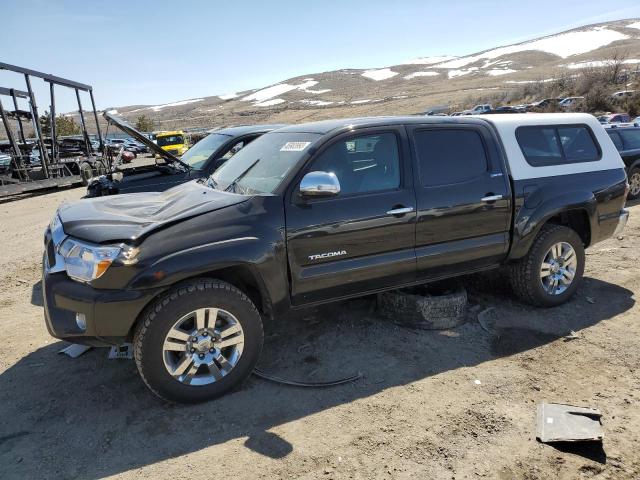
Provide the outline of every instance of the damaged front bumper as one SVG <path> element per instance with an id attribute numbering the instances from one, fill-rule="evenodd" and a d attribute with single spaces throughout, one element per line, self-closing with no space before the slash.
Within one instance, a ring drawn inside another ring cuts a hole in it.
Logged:
<path id="1" fill-rule="evenodd" d="M 45 234 L 45 252 L 43 256 L 42 287 L 45 324 L 51 336 L 74 343 L 95 346 L 120 345 L 130 337 L 136 321 L 143 309 L 160 293 L 159 289 L 140 290 L 96 289 L 90 285 L 73 280 L 66 273 L 64 259 L 56 251 L 56 245 L 60 243 L 59 233 L 48 228 Z"/>

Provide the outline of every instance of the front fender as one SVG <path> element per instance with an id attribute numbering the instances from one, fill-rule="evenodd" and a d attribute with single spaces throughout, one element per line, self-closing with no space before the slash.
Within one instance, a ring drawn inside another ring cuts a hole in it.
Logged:
<path id="1" fill-rule="evenodd" d="M 263 254 L 259 251 L 258 238 L 249 236 L 214 242 L 189 248 L 171 253 L 156 260 L 130 282 L 130 289 L 142 289 L 168 287 L 182 280 L 224 268 L 237 265 L 249 266 L 252 270 L 256 260 L 260 258 Z"/>

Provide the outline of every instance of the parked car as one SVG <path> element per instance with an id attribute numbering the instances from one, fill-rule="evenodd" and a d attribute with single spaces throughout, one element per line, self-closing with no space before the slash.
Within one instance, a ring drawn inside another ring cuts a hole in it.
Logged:
<path id="1" fill-rule="evenodd" d="M 548 108 L 554 105 L 558 105 L 562 98 L 545 98 L 545 99 L 535 102 L 529 105 L 529 111 L 540 111 Z"/>
<path id="2" fill-rule="evenodd" d="M 4 175 L 10 173 L 11 171 L 11 162 L 12 158 L 10 155 L 6 154 L 0 153 L 0 175 Z"/>
<path id="3" fill-rule="evenodd" d="M 624 91 L 619 91 L 612 94 L 611 97 L 615 99 L 617 99 L 635 95 L 636 91 L 634 90 L 622 90 Z"/>
<path id="4" fill-rule="evenodd" d="M 578 97 L 567 97 L 563 99 L 559 102 L 559 106 L 565 110 L 574 109 L 579 106 L 583 101 L 584 103 L 584 97 L 580 96 L 576 96 Z"/>
<path id="5" fill-rule="evenodd" d="M 113 149 L 116 150 L 121 147 L 123 147 L 125 151 L 132 153 L 135 159 L 137 156 L 138 150 L 135 146 L 131 145 L 129 141 L 125 139 L 118 138 L 106 139 L 106 144 Z"/>
<path id="6" fill-rule="evenodd" d="M 105 114 L 106 118 L 113 124 L 146 145 L 151 152 L 163 158 L 165 162 L 156 162 L 156 164 L 117 170 L 95 179 L 88 186 L 86 196 L 90 198 L 99 196 L 141 192 L 162 191 L 191 180 L 209 176 L 236 152 L 263 134 L 281 127 L 284 125 L 267 125 L 241 126 L 217 130 L 197 143 L 180 158 L 173 156 L 120 118 L 110 114 Z"/>
<path id="7" fill-rule="evenodd" d="M 506 113 L 520 113 L 515 107 L 511 106 L 500 106 L 495 108 L 496 109 L 490 112 L 491 113 L 503 114 Z"/>
<path id="8" fill-rule="evenodd" d="M 479 104 L 481 105 L 476 105 L 476 106 L 469 110 L 465 110 L 462 115 L 474 115 L 485 114 L 491 112 L 493 108 L 491 104 Z"/>
<path id="9" fill-rule="evenodd" d="M 614 114 L 608 114 L 597 117 L 599 122 L 602 124 L 625 123 L 630 123 L 630 118 L 629 114 L 625 113 L 616 113 Z"/>
<path id="10" fill-rule="evenodd" d="M 144 145 L 140 143 L 133 140 L 127 140 L 126 142 L 125 140 L 125 145 L 135 152 L 137 154 L 146 153 L 148 152 L 148 148 Z"/>
<path id="11" fill-rule="evenodd" d="M 84 200 L 61 205 L 46 231 L 43 287 L 46 325 L 52 336 L 78 343 L 110 346 L 133 341 L 137 368 L 152 392 L 171 401 L 198 402 L 220 396 L 247 379 L 258 361 L 263 340 L 262 316 L 275 317 L 290 310 L 498 267 L 502 267 L 520 299 L 537 306 L 549 307 L 565 303 L 578 289 L 585 266 L 585 249 L 621 231 L 629 214 L 623 209 L 628 188 L 624 165 L 610 138 L 591 114 L 494 115 L 462 118 L 414 116 L 332 120 L 286 127 L 263 135 L 238 152 L 209 178 L 186 183 L 166 191 Z"/>
<path id="12" fill-rule="evenodd" d="M 626 166 L 630 190 L 628 197 L 630 199 L 636 199 L 640 197 L 640 127 L 631 125 L 627 126 L 619 125 L 605 125 L 606 130 L 620 154 Z"/>

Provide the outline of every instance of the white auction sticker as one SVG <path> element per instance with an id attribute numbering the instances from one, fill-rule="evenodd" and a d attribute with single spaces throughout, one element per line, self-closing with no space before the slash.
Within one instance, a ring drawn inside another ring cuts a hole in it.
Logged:
<path id="1" fill-rule="evenodd" d="M 280 151 L 301 151 L 305 149 L 311 142 L 301 142 L 291 141 L 293 142 L 288 142 L 281 147 Z"/>

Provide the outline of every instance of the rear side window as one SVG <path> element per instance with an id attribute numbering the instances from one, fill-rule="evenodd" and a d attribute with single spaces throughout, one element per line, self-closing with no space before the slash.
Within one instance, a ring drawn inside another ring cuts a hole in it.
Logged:
<path id="1" fill-rule="evenodd" d="M 595 161 L 600 159 L 601 153 L 589 128 L 584 125 L 560 125 L 556 126 L 537 126 L 517 127 L 516 136 L 518 143 L 527 162 L 534 167 L 538 167 Z"/>
<path id="2" fill-rule="evenodd" d="M 628 129 L 630 130 L 620 130 L 619 133 L 622 137 L 624 143 L 625 149 L 640 149 L 640 129 L 637 130 L 633 129 L 634 130 Z"/>
<path id="3" fill-rule="evenodd" d="M 421 185 L 426 186 L 432 186 L 458 183 L 481 175 L 488 170 L 487 158 L 483 142 L 480 135 L 477 131 L 469 129 L 433 129 L 431 130 L 419 130 L 414 133 L 414 140 L 419 167 L 419 173 Z"/>

